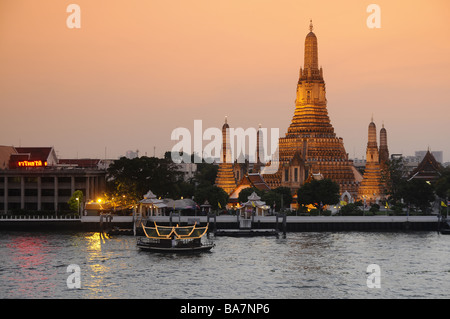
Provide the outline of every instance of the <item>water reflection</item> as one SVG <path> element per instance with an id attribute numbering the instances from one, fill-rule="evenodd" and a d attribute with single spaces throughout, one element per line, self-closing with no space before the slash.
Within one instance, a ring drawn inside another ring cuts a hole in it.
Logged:
<path id="1" fill-rule="evenodd" d="M 94 297 L 103 291 L 106 285 L 105 281 L 107 277 L 106 276 L 111 269 L 111 267 L 107 265 L 108 258 L 111 253 L 108 251 L 107 246 L 109 238 L 105 237 L 104 233 L 92 233 L 86 235 L 84 239 L 86 247 L 86 264 L 88 267 L 85 271 L 85 277 L 83 281 L 85 288 L 89 290 L 88 297 Z"/>
<path id="2" fill-rule="evenodd" d="M 129 236 L 105 237 L 98 233 L 29 234 L 0 232 L 0 298 L 243 298 L 397 298 L 449 296 L 450 268 L 448 261 L 450 237 L 440 236 L 434 233 L 288 233 L 286 239 L 269 237 L 251 238 L 235 238 L 219 237 L 215 238 L 216 247 L 209 253 L 194 255 L 156 254 L 140 251 L 136 246 L 136 238 Z M 371 263 L 379 264 L 382 272 L 382 289 L 368 289 L 366 285 L 366 268 Z M 66 269 L 69 264 L 79 264 L 81 271 L 81 289 L 68 289 L 66 283 L 67 276 Z"/>
<path id="3" fill-rule="evenodd" d="M 52 254 L 56 253 L 49 244 L 45 236 L 25 236 L 14 236 L 6 245 L 8 249 L 8 260 L 9 266 L 13 271 L 2 276 L 3 280 L 7 280 L 14 285 L 15 289 L 11 292 L 16 296 L 31 297 L 38 293 L 45 295 L 51 295 L 54 285 L 51 279 L 57 274 L 48 270 L 47 266 Z"/>

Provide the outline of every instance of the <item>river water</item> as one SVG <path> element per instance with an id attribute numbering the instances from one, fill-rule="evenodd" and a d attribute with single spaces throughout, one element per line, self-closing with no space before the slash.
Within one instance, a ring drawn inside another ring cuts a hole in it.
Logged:
<path id="1" fill-rule="evenodd" d="M 0 298 L 181 298 L 185 299 L 200 298 L 278 299 L 357 298 L 450 298 L 450 237 L 433 232 L 378 233 L 368 232 L 287 233 L 286 238 L 262 237 L 250 238 L 212 237 L 216 245 L 211 252 L 192 255 L 161 254 L 140 251 L 136 246 L 136 238 L 132 236 L 117 236 L 106 238 L 99 233 L 65 232 L 58 233 L 20 232 L 0 232 Z M 72 273 L 67 271 L 68 265 L 79 265 L 80 288 L 68 288 L 67 280 Z M 370 279 L 370 283 L 378 283 L 380 288 L 368 288 L 368 278 L 374 274 L 366 268 L 373 263 L 379 266 L 378 281 Z"/>

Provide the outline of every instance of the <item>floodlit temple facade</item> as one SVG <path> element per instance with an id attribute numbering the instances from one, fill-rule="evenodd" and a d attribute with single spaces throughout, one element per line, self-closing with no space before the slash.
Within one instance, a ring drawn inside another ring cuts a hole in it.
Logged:
<path id="1" fill-rule="evenodd" d="M 372 120 L 368 128 L 368 141 L 366 151 L 366 164 L 362 182 L 358 191 L 358 198 L 366 203 L 366 204 L 378 202 L 385 197 L 382 179 L 382 167 L 386 167 L 386 163 L 388 159 L 389 155 L 387 147 L 387 134 L 384 125 L 380 133 L 380 149 L 378 149 L 377 140 L 377 135 L 376 126 L 372 119 Z"/>
<path id="2" fill-rule="evenodd" d="M 235 177 L 233 169 L 233 164 L 231 160 L 231 151 L 229 131 L 229 126 L 227 122 L 227 118 L 225 118 L 225 122 L 222 128 L 222 141 L 221 160 L 216 178 L 215 185 L 222 188 L 229 196 L 237 186 Z"/>
<path id="3" fill-rule="evenodd" d="M 369 134 L 367 148 L 367 162 L 364 177 L 356 170 L 345 149 L 343 139 L 337 136 L 331 123 L 327 109 L 326 88 L 322 69 L 318 62 L 318 43 L 311 21 L 310 26 L 310 32 L 306 35 L 304 51 L 304 64 L 300 71 L 297 87 L 294 114 L 287 132 L 284 137 L 279 138 L 278 151 L 278 157 L 273 157 L 272 162 L 266 164 L 279 169 L 267 175 L 259 158 L 260 139 L 259 130 L 257 137 L 257 159 L 255 163 L 237 163 L 231 164 L 229 147 L 228 124 L 226 120 L 222 130 L 223 138 L 221 161 L 216 181 L 216 185 L 221 187 L 230 195 L 237 197 L 239 189 L 250 184 L 240 182 L 251 175 L 263 181 L 267 188 L 289 187 L 293 194 L 305 183 L 313 179 L 330 179 L 340 186 L 341 201 L 350 202 L 365 199 L 372 203 L 383 197 L 383 189 L 381 177 L 381 171 L 386 168 L 389 157 L 389 153 L 387 145 L 387 133 L 384 125 L 380 132 L 380 148 L 378 148 L 376 127 L 372 120 L 369 126 Z"/>
<path id="4" fill-rule="evenodd" d="M 341 194 L 346 197 L 342 200 L 350 201 L 356 198 L 361 177 L 354 167 L 346 152 L 342 138 L 336 136 L 328 115 L 325 83 L 322 68 L 319 68 L 318 57 L 318 45 L 317 38 L 313 31 L 313 26 L 311 21 L 310 30 L 305 39 L 304 58 L 304 66 L 300 70 L 299 79 L 297 85 L 297 90 L 294 115 L 285 137 L 279 138 L 279 168 L 277 173 L 263 176 L 266 183 L 272 188 L 283 186 L 291 188 L 293 191 L 301 186 L 310 175 L 321 175 L 334 181 L 339 184 Z"/>

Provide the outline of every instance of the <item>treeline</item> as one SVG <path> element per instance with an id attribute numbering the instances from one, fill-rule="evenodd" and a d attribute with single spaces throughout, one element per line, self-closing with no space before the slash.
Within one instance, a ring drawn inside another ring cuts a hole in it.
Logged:
<path id="1" fill-rule="evenodd" d="M 118 205 L 126 206 L 136 204 L 150 189 L 157 197 L 178 199 L 182 197 L 194 199 L 197 204 L 201 205 L 207 200 L 214 210 L 225 207 L 228 202 L 228 196 L 226 192 L 214 185 L 219 166 L 205 162 L 197 163 L 197 169 L 193 177 L 186 180 L 183 173 L 172 160 L 170 152 L 166 152 L 164 158 L 146 157 L 146 156 L 130 159 L 123 157 L 113 162 L 107 171 L 107 199 L 114 199 Z M 390 211 L 401 213 L 406 208 L 426 213 L 431 211 L 431 203 L 441 199 L 446 202 L 445 198 L 450 198 L 450 168 L 443 169 L 439 172 L 441 177 L 433 182 L 416 179 L 408 180 L 408 175 L 402 159 L 391 159 L 387 168 L 382 174 L 382 182 L 385 186 L 386 200 L 377 204 L 373 203 L 367 208 L 367 212 L 378 212 L 380 205 L 386 205 Z M 297 201 L 300 206 L 299 213 L 304 213 L 307 206 L 313 205 L 320 213 L 325 206 L 339 204 L 340 200 L 339 187 L 336 183 L 328 179 L 314 180 L 303 185 L 296 193 Z M 289 207 L 293 200 L 290 188 L 280 187 L 266 192 L 251 188 L 242 190 L 239 195 L 239 202 L 246 202 L 248 197 L 252 192 L 256 192 L 267 205 L 278 210 Z M 343 209 L 343 212 L 350 214 L 361 210 L 362 202 L 357 202 Z M 195 163 L 193 155 L 190 162 Z"/>
<path id="2" fill-rule="evenodd" d="M 218 209 L 219 203 L 224 208 L 228 200 L 228 195 L 221 188 L 214 186 L 215 181 L 218 169 L 217 165 L 202 162 L 197 164 L 197 169 L 193 177 L 185 179 L 184 173 L 179 170 L 178 165 L 171 160 L 170 152 L 166 152 L 164 158 L 148 157 L 144 156 L 131 159 L 123 157 L 113 162 L 107 170 L 107 190 L 105 196 L 107 200 L 114 201 L 116 205 L 124 207 L 132 205 L 143 199 L 144 194 L 151 190 L 157 197 L 177 199 L 184 198 L 192 198 L 201 206 L 207 199 L 214 209 Z"/>

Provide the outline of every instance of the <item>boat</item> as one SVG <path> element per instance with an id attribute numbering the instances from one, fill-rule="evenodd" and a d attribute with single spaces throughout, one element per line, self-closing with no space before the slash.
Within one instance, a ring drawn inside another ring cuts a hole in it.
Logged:
<path id="1" fill-rule="evenodd" d="M 439 218 L 439 228 L 438 230 L 441 234 L 448 235 L 450 234 L 450 221 L 444 216 L 443 216 Z"/>
<path id="2" fill-rule="evenodd" d="M 187 253 L 210 251 L 215 245 L 214 243 L 201 239 L 207 233 L 208 225 L 204 227 L 197 227 L 197 223 L 190 226 L 158 226 L 155 222 L 153 227 L 148 227 L 141 224 L 145 237 L 141 237 L 137 239 L 137 245 L 141 250 L 155 252 L 164 252 Z"/>
<path id="3" fill-rule="evenodd" d="M 448 235 L 450 234 L 450 225 L 448 221 L 444 221 L 446 222 L 443 222 L 443 224 L 439 230 L 441 234 Z"/>

